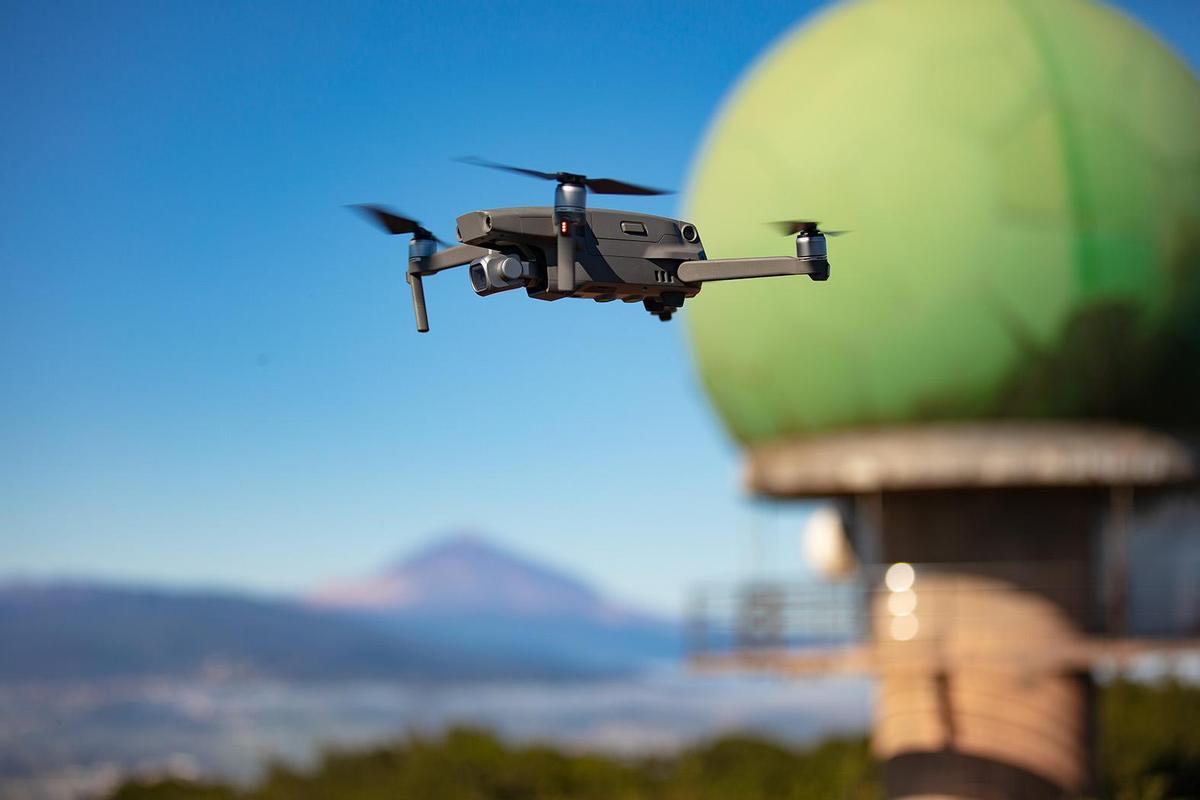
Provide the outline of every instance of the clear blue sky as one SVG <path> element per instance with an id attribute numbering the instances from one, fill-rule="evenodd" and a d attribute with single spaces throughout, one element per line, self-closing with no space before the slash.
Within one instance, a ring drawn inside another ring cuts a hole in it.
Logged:
<path id="1" fill-rule="evenodd" d="M 543 169 L 568 169 L 682 188 L 708 122 L 755 57 L 820 3 L 434 3 L 3 3 L 0 15 L 0 575 L 77 575 L 288 592 L 331 578 L 367 571 L 437 534 L 467 526 L 591 577 L 624 597 L 658 608 L 673 609 L 692 580 L 745 569 L 748 535 L 755 526 L 771 530 L 786 564 L 793 557 L 798 515 L 754 508 L 740 493 L 738 456 L 707 407 L 690 366 L 682 324 L 661 325 L 638 307 L 528 301 L 522 293 L 477 299 L 460 272 L 427 281 L 433 334 L 415 334 L 403 274 L 404 249 L 340 208 L 343 203 L 383 201 L 413 214 L 450 239 L 455 215 L 474 208 L 548 203 L 547 185 L 450 163 L 452 156 L 477 154 Z M 1124 7 L 1200 64 L 1200 4 L 1184 0 L 1129 1 Z M 647 212 L 674 213 L 680 197 L 634 201 Z M 564 329 L 573 337 L 570 353 L 549 346 Z"/>

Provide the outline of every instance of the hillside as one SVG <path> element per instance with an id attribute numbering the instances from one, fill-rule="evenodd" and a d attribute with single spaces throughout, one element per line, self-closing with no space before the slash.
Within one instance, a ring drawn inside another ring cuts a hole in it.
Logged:
<path id="1" fill-rule="evenodd" d="M 92 680 L 117 678 L 254 676 L 290 680 L 396 679 L 429 681 L 592 678 L 635 671 L 654 659 L 674 655 L 675 631 L 670 624 L 622 609 L 582 582 L 478 539 L 457 537 L 437 544 L 364 580 L 318 590 L 305 598 L 262 598 L 247 594 L 155 589 L 84 581 L 0 584 L 0 681 Z"/>

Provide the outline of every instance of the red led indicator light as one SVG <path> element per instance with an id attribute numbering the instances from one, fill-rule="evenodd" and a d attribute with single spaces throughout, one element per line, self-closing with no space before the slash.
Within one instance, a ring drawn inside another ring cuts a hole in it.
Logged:
<path id="1" fill-rule="evenodd" d="M 567 235 L 569 232 L 569 224 L 568 220 L 560 220 L 560 230 L 562 235 Z"/>

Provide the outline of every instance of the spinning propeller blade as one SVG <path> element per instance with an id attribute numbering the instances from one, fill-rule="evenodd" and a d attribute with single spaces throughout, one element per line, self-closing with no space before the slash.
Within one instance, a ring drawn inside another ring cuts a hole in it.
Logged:
<path id="1" fill-rule="evenodd" d="M 585 184 L 589 190 L 597 194 L 618 195 L 638 195 L 642 196 L 672 194 L 672 190 L 667 190 L 647 187 L 607 178 L 595 178 L 593 179 L 586 179 Z"/>
<path id="2" fill-rule="evenodd" d="M 588 178 L 582 174 L 563 172 L 551 173 L 498 163 L 474 156 L 468 156 L 454 160 L 467 164 L 511 172 L 545 180 L 568 184 L 583 185 L 596 194 L 619 195 L 660 195 L 674 193 L 670 190 L 658 189 L 607 178 Z"/>
<path id="3" fill-rule="evenodd" d="M 381 206 L 369 204 L 347 206 L 357 211 L 386 232 L 392 235 L 413 234 L 416 239 L 431 239 L 444 246 L 449 246 L 447 242 L 437 237 L 416 220 L 405 217 Z"/>
<path id="4" fill-rule="evenodd" d="M 803 232 L 811 234 L 818 232 L 828 237 L 844 235 L 851 231 L 845 230 L 820 230 L 818 222 L 807 220 L 787 220 L 769 223 L 785 235 L 796 235 Z"/>
<path id="5" fill-rule="evenodd" d="M 556 175 L 553 173 L 548 173 L 530 169 L 507 165 L 491 161 L 475 156 L 467 156 L 453 159 L 461 163 L 488 168 L 511 172 L 545 180 L 556 180 Z"/>

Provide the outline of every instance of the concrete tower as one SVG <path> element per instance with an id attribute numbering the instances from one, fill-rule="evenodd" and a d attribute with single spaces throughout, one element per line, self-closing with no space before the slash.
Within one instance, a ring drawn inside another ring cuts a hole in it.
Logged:
<path id="1" fill-rule="evenodd" d="M 1135 582 L 1130 560 L 1144 530 L 1200 536 L 1195 437 L 1200 422 L 1200 83 L 1160 42 L 1128 19 L 1091 0 L 864 0 L 841 4 L 783 38 L 737 89 L 710 131 L 689 191 L 688 209 L 718 258 L 731 253 L 788 254 L 793 244 L 763 224 L 780 218 L 813 218 L 854 233 L 833 242 L 829 283 L 765 281 L 717 285 L 698 298 L 688 313 L 694 351 L 704 385 L 729 432 L 745 447 L 749 490 L 770 498 L 836 497 L 865 575 L 867 647 L 818 662 L 870 668 L 881 678 L 874 741 L 891 797 L 1057 797 L 1089 790 L 1093 664 L 1200 631 L 1200 601 L 1190 563 L 1160 578 L 1162 591 Z"/>

